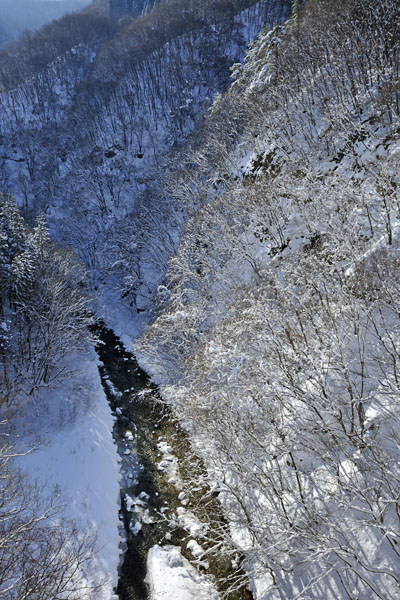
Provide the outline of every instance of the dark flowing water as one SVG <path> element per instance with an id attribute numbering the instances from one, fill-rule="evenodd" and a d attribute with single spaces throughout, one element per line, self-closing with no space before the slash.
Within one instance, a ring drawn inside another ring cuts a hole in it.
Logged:
<path id="1" fill-rule="evenodd" d="M 158 467 L 163 458 L 159 446 L 160 442 L 168 445 L 179 459 L 191 456 L 191 449 L 187 437 L 161 401 L 156 388 L 143 370 L 139 367 L 133 354 L 127 352 L 113 331 L 100 325 L 95 329 L 99 342 L 96 349 L 102 364 L 100 371 L 103 385 L 112 410 L 116 417 L 113 434 L 121 460 L 121 504 L 120 517 L 126 538 L 124 558 L 120 568 L 119 583 L 117 590 L 120 600 L 146 600 L 148 596 L 145 582 L 147 553 L 151 547 L 157 544 L 172 544 L 184 548 L 190 537 L 189 533 L 176 525 L 173 529 L 169 525 L 169 518 L 181 504 L 176 487 L 168 482 L 169 475 Z M 191 495 L 190 505 L 203 503 L 208 519 L 211 513 L 223 526 L 223 518 L 216 498 L 202 490 Z M 210 557 L 208 573 L 213 573 L 217 578 L 232 571 L 229 560 Z M 251 597 L 242 589 L 229 597 L 233 600 L 241 600 Z M 136 524 L 140 521 L 136 510 L 141 511 L 141 527 Z M 134 502 L 133 509 L 130 505 L 131 498 Z"/>

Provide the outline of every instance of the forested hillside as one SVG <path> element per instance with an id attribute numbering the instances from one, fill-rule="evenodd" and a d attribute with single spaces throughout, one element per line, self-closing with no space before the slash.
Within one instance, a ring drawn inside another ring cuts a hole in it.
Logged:
<path id="1" fill-rule="evenodd" d="M 130 16 L 132 17 L 136 17 L 149 12 L 159 0 L 109 0 L 109 7 L 111 16 L 115 18 Z"/>
<path id="2" fill-rule="evenodd" d="M 233 4 L 218 2 L 199 3 L 195 0 L 183 3 L 179 0 L 159 3 L 149 15 L 127 23 L 117 23 L 101 13 L 75 14 L 51 23 L 31 38 L 22 42 L 15 51 L 0 55 L 1 86 L 0 180 L 3 191 L 11 191 L 29 216 L 41 209 L 45 211 L 52 232 L 62 244 L 71 245 L 88 266 L 97 285 L 100 279 L 114 278 L 115 285 L 130 301 L 135 312 L 137 296 L 144 305 L 163 275 L 166 266 L 157 264 L 173 251 L 177 238 L 176 217 L 161 184 L 149 194 L 149 185 L 162 169 L 164 159 L 200 122 L 214 94 L 229 83 L 229 66 L 241 58 L 247 42 L 267 23 L 273 23 L 288 13 L 289 3 L 242 0 Z M 164 232 L 161 251 L 157 250 L 158 228 L 153 227 L 156 219 Z M 139 240 L 130 243 L 132 232 L 138 232 Z M 146 279 L 145 262 L 152 272 Z"/>
<path id="3" fill-rule="evenodd" d="M 40 484 L 17 467 L 24 465 L 49 430 L 58 431 L 60 420 L 65 425 L 73 414 L 81 417 L 86 394 L 82 391 L 69 398 L 67 390 L 71 391 L 71 356 L 78 352 L 82 366 L 89 370 L 87 355 L 91 336 L 88 328 L 93 321 L 88 312 L 88 297 L 84 290 L 85 273 L 72 251 L 58 248 L 51 242 L 43 215 L 39 215 L 33 228 L 28 227 L 21 216 L 13 198 L 0 196 L 0 390 L 0 591 L 1 597 L 10 600 L 25 598 L 66 598 L 81 600 L 87 589 L 87 599 L 90 591 L 85 579 L 95 581 L 99 578 L 93 565 L 95 542 L 95 533 L 83 533 L 65 512 L 64 501 L 57 490 L 48 485 L 44 493 Z M 56 395 L 63 389 L 60 406 Z M 38 477 L 37 465 L 30 474 Z M 85 374 L 80 372 L 83 390 Z M 45 397 L 51 390 L 52 397 Z"/>
<path id="4" fill-rule="evenodd" d="M 160 314 L 136 347 L 145 366 L 162 385 L 162 394 L 195 441 L 195 450 L 207 466 L 210 485 L 225 507 L 228 523 L 223 535 L 225 551 L 233 557 L 240 551 L 257 599 L 396 599 L 399 594 L 399 319 L 400 9 L 396 0 L 331 2 L 326 0 L 295 1 L 293 15 L 284 26 L 264 30 L 251 46 L 244 65 L 234 65 L 232 89 L 215 100 L 200 136 L 170 164 L 177 182 L 172 190 L 177 203 L 191 203 L 192 211 L 175 256 L 170 261 L 167 281 L 159 291 Z M 187 492 L 205 482 L 202 472 L 199 481 L 187 481 Z M 231 581 L 233 589 L 241 584 L 240 574 Z"/>
<path id="5" fill-rule="evenodd" d="M 164 485 L 179 483 L 179 508 L 162 506 L 157 517 L 172 531 L 148 553 L 160 557 L 183 519 L 188 534 L 164 560 L 181 569 L 183 548 L 198 570 L 208 572 L 215 558 L 233 568 L 208 578 L 202 593 L 261 600 L 397 600 L 400 594 L 399 342 L 400 242 L 400 6 L 398 0 L 209 0 L 113 1 L 108 15 L 103 1 L 81 13 L 63 16 L 0 53 L 0 384 L 0 511 L 0 594 L 9 600 L 109 600 L 114 597 L 118 558 L 118 465 L 110 431 L 118 418 L 124 438 L 117 441 L 123 461 L 128 461 L 137 431 L 116 402 L 123 396 L 130 407 L 154 393 L 155 386 L 116 389 L 103 370 L 104 386 L 116 407 L 113 419 L 100 386 L 90 327 L 98 317 L 133 345 L 138 360 L 158 387 L 157 410 L 192 452 Z M 121 504 L 126 510 L 129 536 L 137 536 L 156 522 L 148 518 L 147 493 L 138 489 L 133 499 L 122 490 L 142 468 L 133 453 L 137 471 L 122 467 Z M 161 473 L 176 458 L 154 424 L 147 435 L 155 440 Z M 15 466 L 23 462 L 50 479 L 34 485 Z M 132 367 L 132 359 L 110 335 L 121 364 Z M 63 527 L 63 501 L 73 508 Z M 43 502 L 43 491 L 52 488 L 51 502 Z M 163 584 L 159 561 L 153 569 Z M 163 598 L 150 588 L 151 600 Z"/>
<path id="6" fill-rule="evenodd" d="M 200 124 L 216 92 L 229 86 L 230 64 L 243 58 L 247 42 L 266 24 L 282 20 L 289 12 L 289 2 L 205 2 L 170 0 L 139 19 L 110 17 L 100 1 L 84 12 L 69 14 L 29 34 L 0 52 L 0 258 L 1 286 L 0 517 L 0 594 L 9 600 L 81 600 L 114 598 L 118 579 L 119 545 L 125 534 L 118 519 L 120 459 L 111 436 L 114 422 L 99 376 L 94 344 L 98 342 L 92 326 L 96 317 L 107 319 L 123 331 L 124 324 L 116 319 L 126 305 L 134 328 L 140 329 L 134 318 L 142 311 L 146 322 L 154 306 L 152 295 L 165 274 L 168 258 L 175 250 L 187 211 L 192 209 L 171 201 L 167 177 L 171 157 Z M 141 466 L 132 454 L 137 474 Z M 121 450 L 126 455 L 126 439 Z"/>
<path id="7" fill-rule="evenodd" d="M 32 231 L 27 228 L 12 198 L 0 198 L 1 265 L 0 272 L 2 305 L 0 309 L 2 318 L 1 341 L 3 395 L 0 403 L 11 405 L 24 393 L 32 395 L 42 386 L 48 386 L 62 376 L 61 360 L 67 355 L 84 347 L 91 337 L 88 328 L 92 321 L 88 313 L 88 301 L 80 287 L 86 275 L 71 251 L 59 250 L 52 244 L 42 215 L 39 216 Z"/>

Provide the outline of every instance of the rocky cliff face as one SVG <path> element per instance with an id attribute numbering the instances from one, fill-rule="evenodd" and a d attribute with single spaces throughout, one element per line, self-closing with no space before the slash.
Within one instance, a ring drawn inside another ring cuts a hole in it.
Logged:
<path id="1" fill-rule="evenodd" d="M 113 18 L 117 18 L 128 15 L 134 17 L 138 16 L 146 12 L 154 6 L 159 0 L 109 0 L 109 7 L 110 13 Z"/>

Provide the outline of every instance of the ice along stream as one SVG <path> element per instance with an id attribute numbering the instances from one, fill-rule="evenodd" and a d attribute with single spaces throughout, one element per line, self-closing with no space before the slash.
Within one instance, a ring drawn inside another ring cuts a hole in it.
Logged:
<path id="1" fill-rule="evenodd" d="M 196 519 L 185 520 L 186 512 L 189 516 L 193 507 L 200 514 L 202 505 L 207 516 L 219 519 L 223 526 L 223 519 L 217 499 L 205 489 L 197 489 L 187 495 L 176 487 L 176 480 L 186 458 L 192 454 L 187 436 L 172 417 L 160 398 L 157 389 L 143 370 L 139 367 L 133 354 L 127 352 L 113 331 L 101 324 L 95 329 L 99 342 L 96 349 L 101 362 L 100 375 L 111 408 L 115 416 L 114 437 L 121 460 L 121 536 L 125 539 L 123 560 L 120 569 L 117 593 L 121 600 L 147 600 L 148 590 L 145 582 L 147 554 L 155 544 L 180 546 L 187 558 L 193 558 L 187 548 L 188 542 L 198 535 L 193 531 L 201 527 L 201 522 Z M 233 573 L 231 562 L 222 556 L 207 555 L 207 560 L 197 560 L 201 570 L 218 580 L 225 575 L 237 577 L 238 572 Z M 229 596 L 233 600 L 243 600 L 250 597 L 248 592 L 244 588 Z M 222 590 L 227 585 L 217 585 Z"/>

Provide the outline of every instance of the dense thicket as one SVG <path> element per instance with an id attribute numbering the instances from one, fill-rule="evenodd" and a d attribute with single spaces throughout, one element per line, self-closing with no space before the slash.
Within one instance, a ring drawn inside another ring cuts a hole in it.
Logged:
<path id="1" fill-rule="evenodd" d="M 200 140 L 178 158 L 185 168 L 171 166 L 171 192 L 177 201 L 194 207 L 176 256 L 170 261 L 168 281 L 159 294 L 161 313 L 137 348 L 156 379 L 164 384 L 163 394 L 197 442 L 197 450 L 210 470 L 210 484 L 218 492 L 230 523 L 224 536 L 230 552 L 242 551 L 258 599 L 308 598 L 393 599 L 398 597 L 399 525 L 399 332 L 399 142 L 400 8 L 396 0 L 335 2 L 311 0 L 303 6 L 298 2 L 287 26 L 263 32 L 251 48 L 245 65 L 234 65 L 234 84 L 227 95 L 217 98 Z M 240 575 L 231 586 L 241 585 Z"/>

